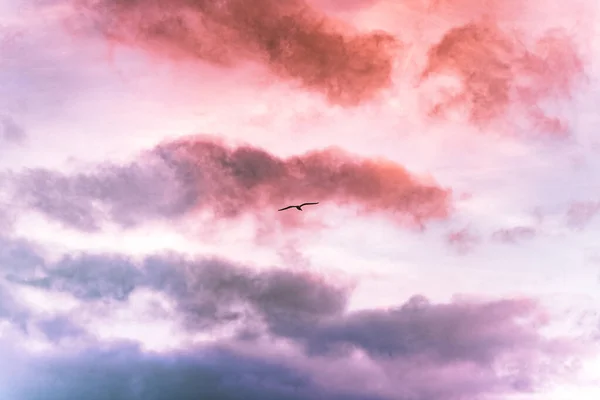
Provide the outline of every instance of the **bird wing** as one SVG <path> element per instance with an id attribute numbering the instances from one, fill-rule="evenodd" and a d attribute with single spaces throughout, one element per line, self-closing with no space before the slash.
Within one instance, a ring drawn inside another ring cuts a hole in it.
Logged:
<path id="1" fill-rule="evenodd" d="M 277 211 L 281 211 L 295 207 L 293 206 L 287 206 L 287 207 L 280 209 Z"/>
<path id="2" fill-rule="evenodd" d="M 302 204 L 301 203 L 300 207 L 307 205 L 315 205 L 320 203 L 316 202 L 307 202 Z"/>

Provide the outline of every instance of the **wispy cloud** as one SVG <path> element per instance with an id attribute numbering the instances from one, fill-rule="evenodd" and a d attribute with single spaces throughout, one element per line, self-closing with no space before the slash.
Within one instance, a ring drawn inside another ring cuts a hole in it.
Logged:
<path id="1" fill-rule="evenodd" d="M 496 23 L 481 21 L 450 29 L 439 42 L 429 50 L 427 66 L 422 75 L 422 81 L 440 74 L 449 74 L 459 76 L 460 86 L 449 90 L 448 94 L 431 111 L 433 115 L 441 116 L 451 109 L 465 110 L 471 122 L 480 125 L 511 116 L 528 117 L 532 122 L 531 127 L 550 134 L 567 134 L 564 124 L 558 119 L 547 115 L 542 107 L 543 100 L 568 98 L 577 79 L 583 77 L 583 63 L 579 56 L 575 45 L 567 35 L 558 30 L 549 32 L 537 40 L 530 48 L 520 39 L 512 34 L 503 32 Z"/>

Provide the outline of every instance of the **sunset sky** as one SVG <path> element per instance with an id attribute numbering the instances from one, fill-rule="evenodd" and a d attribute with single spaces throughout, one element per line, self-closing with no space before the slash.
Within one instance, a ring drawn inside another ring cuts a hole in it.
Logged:
<path id="1" fill-rule="evenodd" d="M 195 399 L 226 400 L 593 400 L 600 398 L 600 29 L 600 3 L 588 0 L 137 0 L 0 0 L 0 400 L 63 400 Z M 320 202 L 301 211 L 277 209 L 302 202 Z"/>

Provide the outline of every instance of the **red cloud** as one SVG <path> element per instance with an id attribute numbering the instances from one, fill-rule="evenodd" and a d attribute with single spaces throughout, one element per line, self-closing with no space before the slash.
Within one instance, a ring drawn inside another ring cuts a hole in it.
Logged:
<path id="1" fill-rule="evenodd" d="M 245 60 L 263 63 L 275 74 L 283 79 L 298 81 L 304 87 L 324 93 L 330 102 L 343 105 L 353 105 L 373 97 L 381 89 L 390 85 L 393 60 L 392 51 L 396 41 L 389 35 L 382 32 L 359 34 L 319 13 L 302 0 L 281 1 L 277 0 L 233 0 L 217 1 L 195 0 L 156 0 L 152 1 L 132 0 L 77 0 L 107 37 L 118 42 L 144 47 L 161 56 L 193 58 L 224 66 L 232 66 Z"/>
<path id="2" fill-rule="evenodd" d="M 482 125 L 503 117 L 524 115 L 535 126 L 553 134 L 564 134 L 566 128 L 563 122 L 546 114 L 542 107 L 544 101 L 568 97 L 577 78 L 583 75 L 583 64 L 576 51 L 573 43 L 567 36 L 558 31 L 552 31 L 540 38 L 529 48 L 519 37 L 502 31 L 496 23 L 479 21 L 450 29 L 439 42 L 429 49 L 426 67 L 421 76 L 421 83 L 437 75 L 449 74 L 459 77 L 462 84 L 457 91 L 435 105 L 431 111 L 432 115 L 441 116 L 451 109 L 462 109 L 466 111 L 471 122 Z"/>
<path id="3" fill-rule="evenodd" d="M 220 218 L 232 218 L 244 213 L 256 213 L 263 209 L 273 210 L 285 205 L 311 201 L 343 205 L 348 204 L 358 205 L 365 213 L 386 212 L 401 220 L 422 225 L 426 220 L 447 217 L 450 211 L 450 191 L 436 185 L 422 182 L 399 165 L 387 160 L 363 159 L 338 149 L 325 149 L 287 158 L 278 158 L 261 149 L 245 146 L 234 148 L 210 140 L 195 138 L 188 138 L 160 146 L 158 152 L 180 173 L 188 173 L 188 185 L 197 185 L 203 194 L 199 206 L 210 207 Z"/>

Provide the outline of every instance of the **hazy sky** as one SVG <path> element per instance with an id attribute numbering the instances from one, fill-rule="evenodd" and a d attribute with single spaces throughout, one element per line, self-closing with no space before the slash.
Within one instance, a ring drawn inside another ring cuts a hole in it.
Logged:
<path id="1" fill-rule="evenodd" d="M 540 400 L 593 400 L 600 396 L 600 264 L 599 115 L 600 89 L 600 7 L 595 1 L 431 0 L 0 0 L 0 399 L 108 399 Z M 278 213 L 279 207 L 315 200 L 321 204 Z"/>

